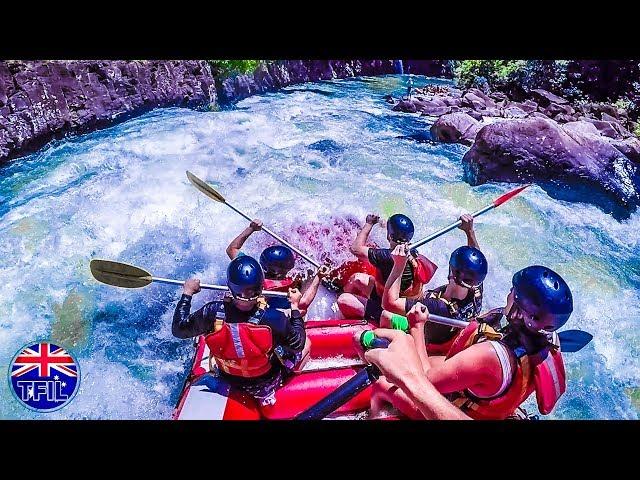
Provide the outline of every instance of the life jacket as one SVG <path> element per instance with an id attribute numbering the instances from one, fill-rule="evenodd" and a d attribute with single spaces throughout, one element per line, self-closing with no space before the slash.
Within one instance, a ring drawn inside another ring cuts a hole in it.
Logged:
<path id="1" fill-rule="evenodd" d="M 263 282 L 263 288 L 266 290 L 277 291 L 281 291 L 288 292 L 288 289 L 294 284 L 294 280 L 287 277 L 287 278 L 280 280 L 267 279 L 265 278 Z"/>
<path id="2" fill-rule="evenodd" d="M 437 265 L 423 255 L 419 254 L 417 257 L 417 266 L 414 270 L 413 274 L 414 274 L 413 282 L 418 283 L 423 285 L 427 283 L 431 280 L 435 273 L 438 267 Z"/>
<path id="3" fill-rule="evenodd" d="M 456 299 L 449 300 L 443 297 L 445 289 L 443 286 L 427 292 L 426 298 L 438 299 L 446 305 L 451 318 L 466 320 L 475 317 L 479 315 L 482 303 L 482 288 L 475 288 L 472 301 L 461 308 Z M 455 341 L 458 334 L 454 328 L 449 339 L 442 343 L 427 343 L 427 352 L 431 355 L 446 355 Z"/>
<path id="4" fill-rule="evenodd" d="M 456 337 L 447 354 L 447 359 L 464 350 L 472 345 L 485 340 L 495 340 L 506 346 L 515 357 L 517 366 L 513 374 L 511 382 L 504 392 L 494 398 L 484 399 L 476 397 L 467 390 L 451 394 L 453 404 L 457 406 L 473 419 L 500 420 L 512 416 L 518 407 L 535 391 L 539 412 L 545 415 L 551 412 L 560 397 L 566 389 L 566 380 L 564 366 L 557 335 L 554 333 L 550 344 L 535 354 L 527 354 L 523 347 L 513 349 L 501 342 L 503 335 L 495 330 L 487 323 L 474 320 Z"/>
<path id="5" fill-rule="evenodd" d="M 247 322 L 231 323 L 225 322 L 218 313 L 214 324 L 214 331 L 206 336 L 205 341 L 210 349 L 210 371 L 214 361 L 219 369 L 230 375 L 248 378 L 258 377 L 267 373 L 271 370 L 272 366 L 271 360 L 274 347 L 272 332 L 269 326 L 259 324 L 259 318 L 253 317 Z"/>

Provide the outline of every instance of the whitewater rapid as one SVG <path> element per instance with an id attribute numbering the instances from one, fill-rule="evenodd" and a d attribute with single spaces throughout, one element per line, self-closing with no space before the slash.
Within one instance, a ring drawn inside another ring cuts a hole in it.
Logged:
<path id="1" fill-rule="evenodd" d="M 428 129 L 433 119 L 392 111 L 382 95 L 405 92 L 405 76 L 386 76 L 309 84 L 246 99 L 231 110 L 204 112 L 181 109 L 160 109 L 108 129 L 55 143 L 38 153 L 0 168 L 0 362 L 5 372 L 18 348 L 35 340 L 56 340 L 79 358 L 83 378 L 76 398 L 64 409 L 45 415 L 26 410 L 13 399 L 6 381 L 0 382 L 0 418 L 51 418 L 170 419 L 191 360 L 192 342 L 171 337 L 170 320 L 181 289 L 157 284 L 140 290 L 123 290 L 99 284 L 89 275 L 90 258 L 106 258 L 138 265 L 158 276 L 181 279 L 195 275 L 209 283 L 224 283 L 227 243 L 248 224 L 243 218 L 195 190 L 184 175 L 187 169 L 216 186 L 231 201 L 318 259 L 327 255 L 337 262 L 351 258 L 346 247 L 368 212 L 409 214 L 416 225 L 416 239 L 454 221 L 462 213 L 476 210 L 515 185 L 497 184 L 471 187 L 463 181 L 461 161 L 467 147 L 429 142 Z M 477 236 L 491 266 L 485 285 L 485 309 L 503 305 L 513 272 L 530 264 L 543 264 L 561 273 L 573 290 L 575 310 L 565 329 L 578 328 L 592 332 L 595 340 L 581 352 L 565 355 L 569 389 L 550 418 L 637 418 L 640 410 L 640 312 L 639 213 L 620 223 L 591 205 L 554 200 L 535 185 L 513 201 L 477 220 Z M 462 232 L 456 230 L 420 249 L 440 266 L 432 285 L 444 284 L 449 253 L 465 241 Z M 309 312 L 311 318 L 335 317 L 334 295 L 322 290 Z M 263 233 L 255 233 L 243 249 L 254 256 L 273 241 Z M 195 296 L 194 309 L 218 295 L 213 291 Z M 385 245 L 385 232 L 376 227 L 371 238 Z M 448 82 L 419 77 L 415 85 Z M 535 399 L 525 405 L 535 411 Z M 308 267 L 299 258 L 297 269 Z"/>

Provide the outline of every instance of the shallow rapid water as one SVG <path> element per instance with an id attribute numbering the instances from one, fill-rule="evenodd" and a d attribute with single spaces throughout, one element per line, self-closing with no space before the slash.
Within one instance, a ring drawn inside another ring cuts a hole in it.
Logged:
<path id="1" fill-rule="evenodd" d="M 79 357 L 83 377 L 79 393 L 68 407 L 44 416 L 24 409 L 12 397 L 6 381 L 0 382 L 0 418 L 92 418 L 145 419 L 170 418 L 193 354 L 192 341 L 173 339 L 170 330 L 171 317 L 180 289 L 156 284 L 140 290 L 124 290 L 97 284 L 90 275 L 88 261 L 95 257 L 127 262 L 149 269 L 154 275 L 182 279 L 195 274 L 209 283 L 224 282 L 226 244 L 248 223 L 229 209 L 206 198 L 186 181 L 186 168 L 217 186 L 232 203 L 256 216 L 318 259 L 327 254 L 336 262 L 350 257 L 345 249 L 368 212 L 409 214 L 417 226 L 417 239 L 482 206 L 515 185 L 497 184 L 472 187 L 462 181 L 461 159 L 467 147 L 429 142 L 429 118 L 393 112 L 382 95 L 403 93 L 405 79 L 399 75 L 309 84 L 243 100 L 232 110 L 205 113 L 176 108 L 158 110 L 106 130 L 54 144 L 39 153 L 0 168 L 0 362 L 4 370 L 20 346 L 37 339 L 55 339 Z M 535 185 L 518 198 L 476 221 L 478 238 L 491 266 L 485 285 L 485 308 L 503 305 L 513 272 L 529 264 L 541 263 L 561 272 L 573 289 L 576 309 L 565 329 L 582 328 L 594 334 L 594 341 L 580 353 L 565 355 L 569 388 L 550 418 L 637 418 L 640 410 L 640 273 L 637 212 L 621 224 L 591 205 L 553 200 Z M 420 249 L 440 266 L 433 285 L 445 282 L 448 254 L 465 241 L 462 232 L 456 230 Z M 309 315 L 320 318 L 335 316 L 335 296 L 322 290 Z M 256 255 L 273 241 L 259 232 L 247 241 L 244 251 Z M 205 291 L 194 298 L 196 308 L 217 294 Z M 378 227 L 371 238 L 384 245 L 384 232 Z M 417 84 L 447 82 L 420 78 Z"/>

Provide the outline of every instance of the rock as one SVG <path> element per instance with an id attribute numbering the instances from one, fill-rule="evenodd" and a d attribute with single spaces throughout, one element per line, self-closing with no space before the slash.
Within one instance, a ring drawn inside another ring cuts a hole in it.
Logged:
<path id="1" fill-rule="evenodd" d="M 456 107 L 460 107 L 462 103 L 462 102 L 461 98 L 459 98 L 447 96 L 448 97 L 442 97 L 442 101 L 448 106 Z"/>
<path id="2" fill-rule="evenodd" d="M 479 122 L 467 114 L 459 112 L 442 115 L 433 125 L 430 130 L 433 139 L 445 143 L 462 143 L 470 145 L 481 127 Z"/>
<path id="3" fill-rule="evenodd" d="M 451 113 L 453 107 L 445 106 L 426 106 L 420 109 L 422 115 L 429 116 L 440 116 L 446 114 Z"/>
<path id="4" fill-rule="evenodd" d="M 609 122 L 599 120 L 595 120 L 585 117 L 580 117 L 580 120 L 583 120 L 592 123 L 601 134 L 602 135 L 615 139 L 620 139 L 623 137 L 614 126 Z"/>
<path id="5" fill-rule="evenodd" d="M 565 113 L 560 113 L 555 116 L 554 119 L 556 122 L 561 123 L 573 122 L 577 121 L 577 117 L 576 116 Z"/>
<path id="6" fill-rule="evenodd" d="M 585 121 L 574 121 L 562 125 L 562 129 L 568 132 L 572 132 L 581 135 L 591 135 L 596 136 L 600 135 L 600 134 L 596 127 L 592 123 Z"/>
<path id="7" fill-rule="evenodd" d="M 535 111 L 530 114 L 529 113 L 529 118 L 539 118 L 548 119 L 550 118 L 546 115 L 544 113 Z"/>
<path id="8" fill-rule="evenodd" d="M 471 108 L 466 107 L 468 108 L 463 108 L 462 111 L 473 118 L 478 121 L 482 121 L 483 117 L 483 115 L 479 112 Z"/>
<path id="9" fill-rule="evenodd" d="M 523 118 L 527 116 L 527 112 L 520 108 L 512 104 L 511 105 L 503 109 L 502 110 L 502 115 L 506 118 Z"/>
<path id="10" fill-rule="evenodd" d="M 401 100 L 393 107 L 392 111 L 400 111 L 408 113 L 415 113 L 418 111 L 417 106 L 415 101 L 409 100 Z"/>
<path id="11" fill-rule="evenodd" d="M 592 195 L 582 197 L 581 201 L 593 202 L 605 209 L 612 209 L 609 204 L 613 201 L 627 212 L 634 209 L 638 203 L 638 167 L 604 138 L 581 130 L 588 128 L 583 125 L 563 128 L 553 121 L 540 118 L 526 118 L 487 125 L 480 129 L 473 145 L 463 158 L 466 179 L 474 185 L 490 181 L 503 181 L 516 182 L 533 180 L 562 183 L 566 189 L 573 185 L 581 185 L 589 189 Z M 592 194 L 597 191 L 601 196 Z"/>
<path id="12" fill-rule="evenodd" d="M 539 105 L 544 108 L 548 106 L 549 104 L 554 103 L 560 105 L 569 103 L 567 100 L 543 89 L 535 89 L 531 91 L 532 96 L 536 99 Z"/>
<path id="13" fill-rule="evenodd" d="M 604 121 L 611 122 L 618 122 L 618 118 L 617 116 L 613 116 L 605 112 L 602 112 L 602 117 L 600 118 Z"/>
<path id="14" fill-rule="evenodd" d="M 467 106 L 475 110 L 478 110 L 487 108 L 487 104 L 484 99 L 473 93 L 468 92 L 463 95 L 462 100 L 462 105 Z"/>
<path id="15" fill-rule="evenodd" d="M 611 140 L 608 142 L 628 158 L 637 164 L 640 164 L 640 141 L 637 137 L 633 136 L 622 140 Z"/>

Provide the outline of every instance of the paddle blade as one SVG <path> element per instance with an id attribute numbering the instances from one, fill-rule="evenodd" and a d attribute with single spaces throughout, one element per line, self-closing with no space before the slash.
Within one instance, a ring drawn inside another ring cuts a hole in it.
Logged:
<path id="1" fill-rule="evenodd" d="M 573 353 L 580 350 L 592 340 L 593 336 L 587 332 L 579 330 L 568 330 L 557 333 L 560 341 L 560 350 L 564 353 Z"/>
<path id="2" fill-rule="evenodd" d="M 93 259 L 90 263 L 91 272 L 94 278 L 100 282 L 109 285 L 126 288 L 139 288 L 147 286 L 153 281 L 150 273 L 133 265 L 105 260 Z"/>
<path id="3" fill-rule="evenodd" d="M 528 184 L 521 187 L 519 187 L 504 194 L 497 198 L 493 203 L 494 206 L 497 207 L 508 201 L 530 186 L 532 184 Z"/>
<path id="4" fill-rule="evenodd" d="M 210 198 L 218 202 L 227 203 L 224 197 L 204 181 L 200 179 L 189 171 L 186 171 L 187 177 L 192 184 L 199 190 Z"/>

